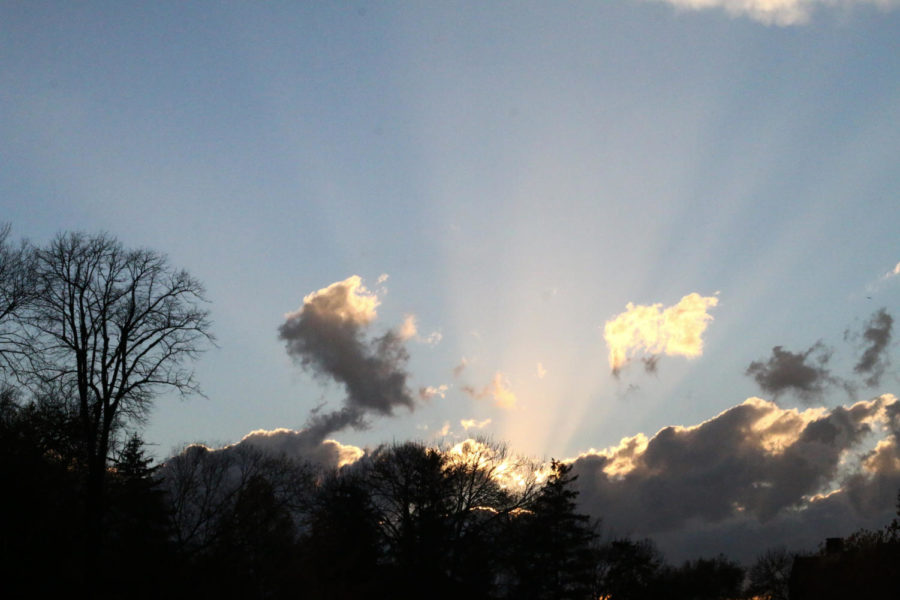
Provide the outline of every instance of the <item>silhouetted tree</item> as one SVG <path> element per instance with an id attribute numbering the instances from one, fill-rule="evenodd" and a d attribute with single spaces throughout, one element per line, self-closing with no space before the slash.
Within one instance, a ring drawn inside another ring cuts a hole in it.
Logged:
<path id="1" fill-rule="evenodd" d="M 657 585 L 657 593 L 673 600 L 728 600 L 738 598 L 743 594 L 744 569 L 737 563 L 720 555 L 714 558 L 701 558 L 686 562 L 679 568 L 665 568 Z"/>
<path id="2" fill-rule="evenodd" d="M 143 441 L 139 435 L 131 434 L 119 455 L 109 475 L 108 509 L 104 519 L 107 535 L 103 558 L 111 573 L 101 592 L 110 597 L 120 596 L 122 589 L 129 589 L 129 597 L 157 598 L 163 595 L 165 581 L 157 575 L 161 572 L 171 572 L 173 549 L 170 539 L 168 506 L 158 473 L 159 468 L 146 453 Z"/>
<path id="3" fill-rule="evenodd" d="M 295 547 L 295 530 L 293 521 L 286 505 L 277 499 L 272 483 L 261 474 L 255 474 L 239 491 L 229 515 L 218 523 L 220 531 L 215 544 L 207 557 L 210 577 L 207 583 L 208 587 L 219 590 L 219 595 L 256 598 L 272 598 L 283 597 L 286 591 L 287 567 L 292 563 Z"/>
<path id="4" fill-rule="evenodd" d="M 16 246 L 9 240 L 10 224 L 0 224 L 0 375 L 7 375 L 15 377 L 20 374 L 21 363 L 28 355 L 27 338 L 20 322 L 25 310 L 35 295 L 34 266 L 34 250 L 24 242 Z"/>
<path id="5" fill-rule="evenodd" d="M 164 255 L 147 249 L 129 250 L 107 234 L 62 233 L 34 254 L 35 297 L 21 318 L 30 344 L 28 374 L 34 382 L 64 390 L 75 402 L 81 427 L 86 469 L 88 542 L 86 547 L 92 578 L 100 578 L 103 570 L 99 560 L 107 467 L 116 427 L 129 419 L 139 419 L 145 415 L 154 393 L 170 388 L 183 393 L 198 391 L 188 364 L 211 338 L 202 285 L 184 271 L 173 269 Z"/>
<path id="6" fill-rule="evenodd" d="M 391 591 L 383 588 L 379 562 L 381 558 L 381 539 L 378 518 L 365 483 L 356 471 L 340 474 L 336 472 L 325 477 L 315 494 L 311 510 L 305 525 L 305 534 L 302 538 L 302 586 L 312 598 L 334 600 L 352 600 L 363 597 L 387 597 Z"/>
<path id="7" fill-rule="evenodd" d="M 607 597 L 611 600 L 639 600 L 659 598 L 659 578 L 664 564 L 662 556 L 651 540 L 632 541 L 626 538 L 611 541 L 602 547 L 599 554 L 599 588 L 601 597 Z"/>
<path id="8" fill-rule="evenodd" d="M 576 512 L 577 491 L 572 488 L 576 477 L 571 474 L 571 466 L 555 460 L 551 464 L 551 474 L 526 511 L 519 512 L 511 521 L 515 547 L 512 559 L 513 580 L 510 597 L 530 599 L 584 599 L 596 597 L 596 531 L 588 516 Z"/>
<path id="9" fill-rule="evenodd" d="M 757 558 L 748 573 L 748 592 L 753 596 L 765 600 L 788 600 L 788 591 L 791 569 L 795 556 L 783 547 L 776 547 L 768 550 Z"/>
<path id="10" fill-rule="evenodd" d="M 55 404 L 22 403 L 19 390 L 5 385 L 0 390 L 0 489 L 4 490 L 0 498 L 0 579 L 5 597 L 49 597 L 62 594 L 83 584 L 83 573 L 72 557 L 78 555 L 83 545 L 83 521 L 82 517 L 83 481 L 78 465 L 66 451 L 74 444 L 65 438 L 66 432 L 71 430 L 66 415 L 52 414 Z M 46 428 L 50 425 L 60 425 L 61 431 L 51 432 Z"/>

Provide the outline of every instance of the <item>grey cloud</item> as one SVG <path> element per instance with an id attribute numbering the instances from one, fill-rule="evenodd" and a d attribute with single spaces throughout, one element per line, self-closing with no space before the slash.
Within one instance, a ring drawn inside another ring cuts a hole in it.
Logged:
<path id="1" fill-rule="evenodd" d="M 889 358 L 887 351 L 892 335 L 893 318 L 883 307 L 873 314 L 867 323 L 862 336 L 866 343 L 866 347 L 860 359 L 854 367 L 854 372 L 866 377 L 865 382 L 868 386 L 875 386 L 879 384 L 882 376 L 889 364 Z"/>
<path id="2" fill-rule="evenodd" d="M 750 560 L 776 539 L 794 547 L 832 535 L 844 535 L 859 527 L 880 527 L 888 522 L 900 481 L 900 452 L 897 441 L 900 404 L 893 396 L 888 395 L 836 409 L 787 410 L 760 399 L 750 399 L 695 427 L 666 427 L 649 439 L 639 436 L 627 439 L 617 448 L 585 454 L 574 460 L 581 509 L 601 519 L 615 535 L 651 536 L 658 541 L 671 559 L 678 560 L 704 553 L 726 552 L 730 556 Z M 841 460 L 860 450 L 874 430 L 885 435 L 879 444 L 853 469 Z"/>
<path id="3" fill-rule="evenodd" d="M 344 386 L 347 394 L 344 408 L 329 414 L 312 417 L 308 428 L 324 435 L 348 426 L 362 427 L 365 414 L 392 415 L 396 407 L 414 408 L 414 399 L 407 385 L 408 374 L 405 369 L 409 357 L 401 335 L 392 330 L 379 337 L 367 339 L 365 333 L 375 314 L 378 299 L 362 286 L 359 278 L 355 276 L 306 296 L 300 309 L 286 316 L 286 320 L 279 328 L 279 338 L 285 342 L 288 354 L 304 367 L 317 376 L 332 380 Z"/>
<path id="4" fill-rule="evenodd" d="M 772 356 L 766 361 L 754 361 L 748 367 L 745 373 L 753 377 L 762 390 L 777 397 L 783 393 L 790 391 L 803 400 L 811 400 L 821 395 L 828 386 L 837 382 L 826 367 L 832 352 L 819 342 L 803 352 L 794 353 L 777 346 L 772 349 Z"/>

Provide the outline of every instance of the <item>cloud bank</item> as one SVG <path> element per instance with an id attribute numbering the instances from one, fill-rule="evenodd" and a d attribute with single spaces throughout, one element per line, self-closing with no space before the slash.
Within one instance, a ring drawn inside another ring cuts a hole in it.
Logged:
<path id="1" fill-rule="evenodd" d="M 672 559 L 688 558 L 704 551 L 722 552 L 739 559 L 751 560 L 776 539 L 796 549 L 814 548 L 826 535 L 843 535 L 861 526 L 880 527 L 890 521 L 900 479 L 900 402 L 888 393 L 873 399 L 835 408 L 784 409 L 769 401 L 753 397 L 705 422 L 691 427 L 666 427 L 649 438 L 641 434 L 623 439 L 617 447 L 585 453 L 573 460 L 583 510 L 603 519 L 604 525 L 618 535 L 652 536 L 659 541 Z M 881 437 L 873 449 L 864 449 L 873 436 Z"/>
<path id="2" fill-rule="evenodd" d="M 625 311 L 606 323 L 604 327 L 604 337 L 609 350 L 609 364 L 613 373 L 618 374 L 623 366 L 632 358 L 640 354 L 646 355 L 642 359 L 647 370 L 655 371 L 659 355 L 678 355 L 691 358 L 701 355 L 703 350 L 702 336 L 712 318 L 707 311 L 718 304 L 716 296 L 706 297 L 693 293 L 683 297 L 676 305 L 664 309 L 660 303 L 647 306 L 628 303 Z"/>
<path id="3" fill-rule="evenodd" d="M 299 309 L 285 315 L 285 321 L 279 328 L 279 338 L 284 341 L 289 355 L 302 366 L 317 376 L 332 380 L 344 386 L 347 395 L 342 409 L 323 415 L 313 415 L 308 428 L 322 435 L 348 427 L 363 427 L 365 414 L 392 415 L 396 407 L 414 408 L 414 399 L 407 385 L 408 373 L 404 369 L 409 357 L 404 345 L 404 335 L 409 333 L 409 320 L 397 331 L 389 331 L 382 336 L 369 339 L 365 334 L 377 315 L 378 297 L 363 286 L 360 277 L 355 275 L 345 280 L 334 283 L 305 297 Z"/>
<path id="4" fill-rule="evenodd" d="M 691 10 L 717 9 L 726 11 L 730 15 L 736 17 L 748 17 L 762 23 L 783 26 L 800 25 L 808 22 L 814 12 L 820 9 L 836 9 L 847 10 L 859 7 L 875 7 L 882 10 L 890 10 L 900 6 L 900 0 L 650 0 L 656 2 L 663 2 L 681 9 Z"/>

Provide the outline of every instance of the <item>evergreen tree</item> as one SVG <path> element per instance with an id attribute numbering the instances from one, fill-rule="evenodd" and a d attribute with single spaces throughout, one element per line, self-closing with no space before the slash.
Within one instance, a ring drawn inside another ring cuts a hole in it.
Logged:
<path id="1" fill-rule="evenodd" d="M 588 516 L 576 512 L 577 491 L 571 488 L 577 477 L 571 474 L 571 466 L 555 460 L 551 464 L 552 473 L 531 505 L 511 520 L 514 548 L 512 558 L 513 581 L 510 597 L 533 600 L 548 599 L 584 599 L 594 597 L 596 553 L 594 543 L 597 536 Z"/>

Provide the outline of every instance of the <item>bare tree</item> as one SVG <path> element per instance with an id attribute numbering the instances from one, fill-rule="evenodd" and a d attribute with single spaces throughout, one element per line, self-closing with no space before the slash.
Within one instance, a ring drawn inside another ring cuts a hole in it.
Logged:
<path id="1" fill-rule="evenodd" d="M 27 345 L 23 330 L 20 325 L 20 318 L 35 292 L 32 250 L 27 243 L 23 242 L 17 246 L 10 242 L 9 237 L 11 226 L 3 223 L 0 227 L 0 373 L 7 372 L 15 376 L 20 372 L 16 364 L 27 355 Z"/>
<path id="2" fill-rule="evenodd" d="M 115 432 L 125 421 L 144 418 L 155 393 L 173 389 L 183 394 L 199 391 L 189 364 L 212 340 L 203 286 L 186 272 L 172 268 L 164 255 L 148 249 L 129 250 L 108 234 L 61 233 L 45 247 L 36 250 L 34 258 L 36 295 L 22 319 L 31 341 L 31 362 L 29 374 L 37 384 L 66 390 L 75 403 L 84 440 L 87 475 L 87 512 L 90 543 L 99 548 L 106 468 Z"/>

